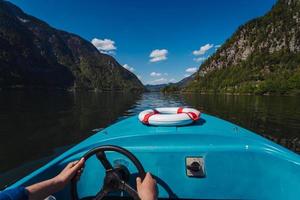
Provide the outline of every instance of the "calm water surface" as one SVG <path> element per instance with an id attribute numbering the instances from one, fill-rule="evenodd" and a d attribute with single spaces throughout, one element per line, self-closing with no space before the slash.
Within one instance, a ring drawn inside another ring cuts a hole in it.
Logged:
<path id="1" fill-rule="evenodd" d="M 138 113 L 143 110 L 148 108 L 166 106 L 192 106 L 208 114 L 214 115 L 249 129 L 270 139 L 298 153 L 300 152 L 300 97 L 242 96 L 210 95 L 198 95 L 194 94 L 184 95 L 163 95 L 159 93 L 132 94 L 114 93 L 103 93 L 83 92 L 79 93 L 55 92 L 29 92 L 15 91 L 5 92 L 1 91 L 0 97 L 0 188 L 30 172 L 77 143 L 93 134 L 98 130 L 116 121 Z"/>

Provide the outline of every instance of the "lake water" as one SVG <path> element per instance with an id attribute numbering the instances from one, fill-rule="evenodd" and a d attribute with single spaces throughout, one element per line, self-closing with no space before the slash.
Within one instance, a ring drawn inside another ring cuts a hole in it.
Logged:
<path id="1" fill-rule="evenodd" d="M 147 108 L 167 106 L 192 106 L 204 112 L 221 118 L 230 121 L 264 136 L 298 153 L 300 152 L 300 97 L 249 96 L 209 95 L 192 94 L 178 95 L 165 95 L 158 93 L 130 94 L 116 93 L 105 93 L 83 92 L 79 93 L 32 91 L 1 91 L 0 97 L 0 188 L 25 175 L 47 162 L 55 156 L 61 153 L 75 144 L 95 133 L 99 129 L 104 128 L 116 121 L 138 113 Z"/>

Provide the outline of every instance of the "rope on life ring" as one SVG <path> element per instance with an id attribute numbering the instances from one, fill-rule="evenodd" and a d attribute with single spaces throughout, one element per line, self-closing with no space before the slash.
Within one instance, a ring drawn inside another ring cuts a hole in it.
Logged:
<path id="1" fill-rule="evenodd" d="M 149 124 L 149 118 L 154 115 L 160 113 L 158 111 L 154 109 L 153 112 L 149 113 L 145 115 L 142 121 L 144 124 Z"/>
<path id="2" fill-rule="evenodd" d="M 164 126 L 180 126 L 190 124 L 198 120 L 200 116 L 201 112 L 197 110 L 192 108 L 176 107 L 164 107 L 162 108 L 150 109 L 143 111 L 139 114 L 139 119 L 142 123 L 147 125 Z"/>
<path id="3" fill-rule="evenodd" d="M 198 116 L 195 112 L 183 112 L 184 107 L 183 109 L 183 107 L 179 107 L 177 111 L 178 115 L 180 113 L 185 113 L 194 121 L 198 120 L 199 119 L 200 111 L 199 112 L 198 110 L 199 114 Z"/>

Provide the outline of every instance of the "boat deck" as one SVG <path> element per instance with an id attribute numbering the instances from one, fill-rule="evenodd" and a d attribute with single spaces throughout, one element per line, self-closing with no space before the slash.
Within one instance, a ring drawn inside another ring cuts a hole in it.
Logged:
<path id="1" fill-rule="evenodd" d="M 46 165 L 11 186 L 26 185 L 53 176 L 69 162 L 80 158 L 89 150 L 102 145 L 117 145 L 129 150 L 140 160 L 146 171 L 150 172 L 157 178 L 159 185 L 159 198 L 173 197 L 193 199 L 292 199 L 300 194 L 298 187 L 300 180 L 300 159 L 298 155 L 250 131 L 228 122 L 203 113 L 200 120 L 196 123 L 188 126 L 178 127 L 160 127 L 146 126 L 139 122 L 137 116 L 130 117 L 116 123 L 88 138 L 64 153 Z M 103 177 L 103 169 L 96 158 L 87 160 L 85 169 L 77 188 L 81 197 L 91 196 L 97 192 L 101 186 Z M 187 175 L 186 166 L 187 158 L 197 158 L 203 162 L 203 177 L 191 177 Z M 109 160 L 115 164 L 122 164 L 128 167 L 133 175 L 131 182 L 135 181 L 136 168 L 124 157 L 115 153 L 108 153 Z M 64 199 L 69 199 L 69 191 L 64 191 L 57 195 Z"/>

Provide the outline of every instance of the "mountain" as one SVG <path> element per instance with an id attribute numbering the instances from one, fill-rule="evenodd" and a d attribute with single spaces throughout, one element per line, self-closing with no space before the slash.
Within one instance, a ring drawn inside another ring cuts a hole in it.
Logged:
<path id="1" fill-rule="evenodd" d="M 171 83 L 167 84 L 166 83 L 164 87 L 160 88 L 160 91 L 164 93 L 170 93 L 179 92 L 187 86 L 188 86 L 191 81 L 196 77 L 196 73 L 193 74 L 187 77 L 176 83 Z"/>
<path id="2" fill-rule="evenodd" d="M 174 84 L 179 88 L 183 88 L 187 86 L 192 80 L 194 80 L 197 74 L 198 73 L 195 73 L 191 75 L 187 77 L 186 77 L 180 81 Z"/>
<path id="3" fill-rule="evenodd" d="M 152 92 L 158 92 L 163 88 L 167 86 L 169 84 L 164 84 L 152 85 L 149 84 L 145 85 L 145 86 L 147 90 L 147 91 Z"/>
<path id="4" fill-rule="evenodd" d="M 167 92 L 173 92 L 178 91 L 186 86 L 195 76 L 195 74 L 190 75 L 192 76 L 187 77 L 176 83 L 168 83 L 164 84 L 152 85 L 149 84 L 145 85 L 147 91 L 152 92 L 160 92 L 158 91 Z"/>
<path id="5" fill-rule="evenodd" d="M 193 80 L 189 81 L 188 85 L 182 91 L 193 92 L 211 92 L 263 94 L 276 93 L 281 94 L 300 93 L 300 0 L 279 0 L 266 15 L 255 19 L 243 25 L 208 59 L 201 65 Z"/>
<path id="6" fill-rule="evenodd" d="M 26 14 L 16 6 L 9 2 L 0 0 L 0 88 L 32 87 L 45 88 L 79 89 L 107 91 L 125 90 L 138 91 L 144 90 L 144 87 L 138 78 L 132 73 L 121 66 L 113 57 L 101 53 L 89 42 L 77 35 L 53 28 L 46 23 L 32 16 Z"/>

